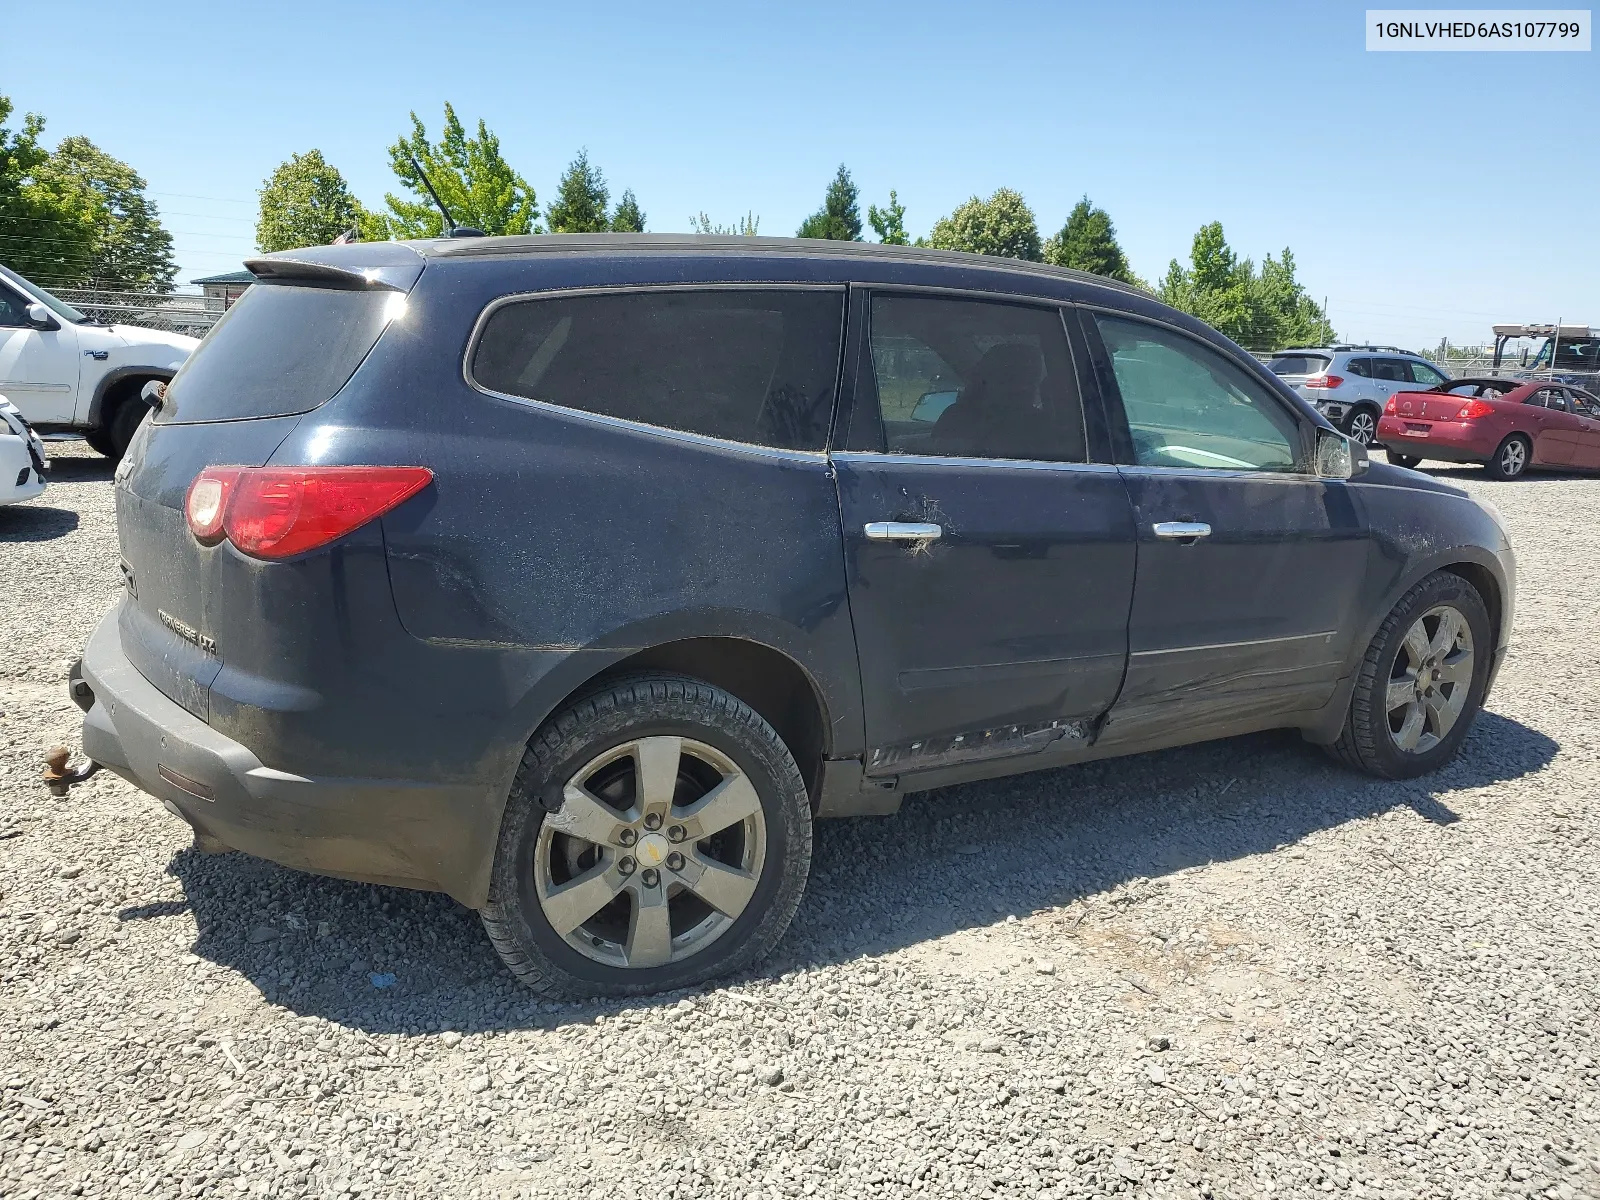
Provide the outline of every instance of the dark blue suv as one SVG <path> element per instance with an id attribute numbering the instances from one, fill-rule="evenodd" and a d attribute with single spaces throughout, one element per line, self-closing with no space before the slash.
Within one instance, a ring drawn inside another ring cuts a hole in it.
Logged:
<path id="1" fill-rule="evenodd" d="M 535 988 L 572 995 L 623 994 L 685 986 L 753 962 L 780 939 L 802 896 L 816 818 L 891 812 L 910 791 L 1276 727 L 1297 728 L 1351 765 L 1390 779 L 1426 772 L 1454 756 L 1486 695 L 1512 626 L 1514 559 L 1497 516 L 1447 483 L 1374 462 L 1237 346 L 1143 293 L 1091 276 L 1019 262 L 888 246 L 746 238 L 594 235 L 371 244 L 291 252 L 250 262 L 258 279 L 175 377 L 117 471 L 115 491 L 126 595 L 88 642 L 75 695 L 86 708 L 84 750 L 181 815 L 205 849 L 234 848 L 313 872 L 446 892 L 478 911 L 509 967 Z"/>

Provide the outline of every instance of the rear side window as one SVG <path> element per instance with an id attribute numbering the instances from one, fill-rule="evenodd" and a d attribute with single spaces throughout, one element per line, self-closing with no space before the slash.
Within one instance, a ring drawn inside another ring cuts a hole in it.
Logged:
<path id="1" fill-rule="evenodd" d="M 330 399 L 346 384 L 381 334 L 401 294 L 387 290 L 350 290 L 259 283 L 249 288 L 212 329 L 169 384 L 163 405 L 152 416 L 156 423 L 193 423 L 298 414 L 312 410 Z"/>
<path id="2" fill-rule="evenodd" d="M 1332 360 L 1327 356 L 1311 354 L 1282 354 L 1273 357 L 1267 366 L 1277 376 L 1313 375 L 1324 372 Z"/>
<path id="3" fill-rule="evenodd" d="M 1347 361 L 1345 370 L 1350 374 L 1362 378 L 1372 378 L 1371 360 L 1366 358 L 1354 358 Z"/>
<path id="4" fill-rule="evenodd" d="M 787 289 L 721 289 L 701 291 L 624 292 L 520 301 L 499 308 L 489 317 L 472 357 L 473 380 L 484 389 L 577 410 L 724 439 L 788 449 L 819 450 L 825 446 L 833 406 L 843 317 L 843 290 Z"/>

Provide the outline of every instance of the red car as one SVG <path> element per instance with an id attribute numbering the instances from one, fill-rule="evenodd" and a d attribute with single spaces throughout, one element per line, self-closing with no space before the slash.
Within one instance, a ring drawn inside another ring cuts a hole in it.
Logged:
<path id="1" fill-rule="evenodd" d="M 1373 440 L 1384 447 L 1390 461 L 1409 468 L 1426 459 L 1454 462 L 1483 462 L 1492 478 L 1507 480 L 1519 477 L 1529 468 L 1600 470 L 1600 397 L 1570 385 L 1491 378 L 1453 379 L 1430 391 L 1396 393 L 1390 396 Z"/>

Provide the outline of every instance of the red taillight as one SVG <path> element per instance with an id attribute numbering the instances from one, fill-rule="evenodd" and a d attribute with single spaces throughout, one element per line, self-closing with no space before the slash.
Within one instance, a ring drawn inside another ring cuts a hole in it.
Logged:
<path id="1" fill-rule="evenodd" d="M 1385 415 L 1394 415 L 1397 411 L 1397 395 L 1391 395 L 1386 403 L 1384 411 Z"/>
<path id="2" fill-rule="evenodd" d="M 1473 399 L 1461 408 L 1456 415 L 1456 419 L 1475 419 L 1490 415 L 1496 411 L 1492 405 L 1481 399 Z"/>
<path id="3" fill-rule="evenodd" d="M 1323 373 L 1311 376 L 1306 379 L 1304 386 L 1322 389 L 1335 389 L 1341 386 L 1344 381 L 1342 376 Z"/>
<path id="4" fill-rule="evenodd" d="M 356 529 L 408 499 L 432 482 L 432 471 L 422 467 L 341 466 L 337 467 L 209 467 L 190 486 L 186 507 L 189 524 L 197 540 L 210 545 L 225 537 L 242 553 L 262 559 L 282 559 L 316 549 Z"/>

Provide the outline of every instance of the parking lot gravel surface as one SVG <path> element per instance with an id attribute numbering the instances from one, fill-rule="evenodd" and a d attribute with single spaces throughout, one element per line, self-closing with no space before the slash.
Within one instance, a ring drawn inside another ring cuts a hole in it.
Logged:
<path id="1" fill-rule="evenodd" d="M 1286 732 L 912 796 L 897 817 L 820 825 L 809 895 L 775 958 L 726 983 L 646 1001 L 549 1004 L 519 988 L 497 961 L 475 916 L 446 898 L 301 875 L 237 854 L 203 856 L 159 804 L 106 772 L 57 799 L 37 782 L 46 747 L 78 737 L 64 673 L 120 584 L 108 466 L 81 446 L 52 445 L 55 483 L 39 500 L 0 512 L 0 1196 L 962 1196 L 1600 1196 L 1600 957 L 1598 950 L 1600 604 L 1600 480 L 1540 477 L 1498 486 L 1475 471 L 1441 471 L 1502 508 L 1521 560 L 1515 646 L 1460 759 L 1435 777 L 1389 784 L 1349 773 Z"/>

